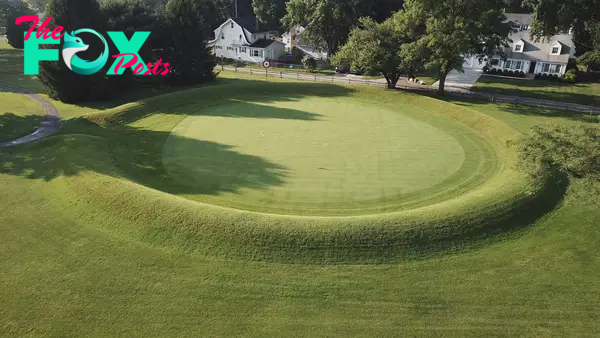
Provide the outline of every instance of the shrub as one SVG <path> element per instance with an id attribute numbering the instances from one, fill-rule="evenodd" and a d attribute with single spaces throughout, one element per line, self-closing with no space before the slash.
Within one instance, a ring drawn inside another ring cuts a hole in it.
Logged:
<path id="1" fill-rule="evenodd" d="M 305 55 L 302 60 L 302 64 L 304 65 L 305 69 L 311 72 L 314 72 L 316 68 L 317 64 L 316 60 L 308 55 Z"/>
<path id="2" fill-rule="evenodd" d="M 25 15 L 29 15 L 33 14 L 33 11 L 26 2 L 19 0 L 13 3 L 12 5 L 8 5 L 7 15 L 6 20 L 6 36 L 8 44 L 13 47 L 19 49 L 24 49 L 24 34 L 28 31 L 29 27 L 29 23 L 25 23 L 20 25 L 15 25 L 15 20 L 19 17 Z"/>
<path id="3" fill-rule="evenodd" d="M 526 77 L 526 73 L 524 71 L 520 71 L 519 73 L 520 77 L 525 78 Z"/>
<path id="4" fill-rule="evenodd" d="M 563 77 L 563 80 L 570 83 L 575 83 L 577 79 L 577 72 L 575 69 L 571 69 L 567 71 Z"/>
<path id="5" fill-rule="evenodd" d="M 496 74 L 497 73 L 497 69 L 496 68 L 492 68 L 490 71 L 491 74 Z"/>
<path id="6" fill-rule="evenodd" d="M 548 78 L 548 74 L 546 73 L 542 73 L 542 76 L 540 76 L 544 79 L 547 79 Z"/>
<path id="7" fill-rule="evenodd" d="M 556 79 L 555 80 L 559 78 L 560 77 L 556 74 L 553 74 L 552 77 L 552 79 Z"/>
<path id="8" fill-rule="evenodd" d="M 537 125 L 533 127 L 528 135 L 522 136 L 520 140 L 512 144 L 517 146 L 517 151 L 519 155 L 518 168 L 531 176 L 535 184 L 540 184 L 557 172 L 572 178 L 585 179 L 596 181 L 600 179 L 600 147 L 597 146 L 600 139 L 600 127 L 593 125 L 581 125 Z"/>

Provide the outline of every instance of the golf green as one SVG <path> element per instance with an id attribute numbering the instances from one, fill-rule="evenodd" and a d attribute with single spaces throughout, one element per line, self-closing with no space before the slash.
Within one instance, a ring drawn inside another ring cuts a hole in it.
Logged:
<path id="1" fill-rule="evenodd" d="M 180 184 L 193 186 L 197 194 L 189 197 L 209 203 L 249 210 L 291 214 L 338 214 L 342 209 L 344 214 L 378 212 L 364 208 L 382 205 L 394 206 L 438 193 L 459 184 L 473 175 L 479 161 L 472 157 L 465 166 L 466 156 L 477 157 L 477 154 L 467 154 L 458 139 L 445 130 L 402 114 L 409 107 L 400 105 L 398 109 L 365 103 L 357 100 L 308 97 L 303 99 L 259 102 L 240 101 L 206 108 L 180 122 L 172 131 L 163 148 L 163 163 L 168 173 Z M 240 180 L 251 183 L 239 188 L 236 182 Z"/>

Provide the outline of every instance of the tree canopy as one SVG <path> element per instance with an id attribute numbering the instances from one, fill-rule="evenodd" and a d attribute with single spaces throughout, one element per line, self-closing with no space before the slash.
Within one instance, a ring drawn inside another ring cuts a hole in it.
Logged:
<path id="1" fill-rule="evenodd" d="M 439 76 L 439 90 L 443 92 L 447 74 L 453 69 L 463 71 L 464 56 L 476 55 L 482 58 L 501 52 L 501 48 L 507 44 L 511 27 L 505 22 L 506 18 L 503 13 L 504 1 L 498 0 L 407 0 L 403 6 L 412 27 L 424 26 L 425 32 L 413 42 L 411 48 L 415 50 L 426 50 L 425 67 L 430 70 L 437 72 Z"/>
<path id="2" fill-rule="evenodd" d="M 333 62 L 340 65 L 348 63 L 354 67 L 366 72 L 382 74 L 386 80 L 388 88 L 394 88 L 401 74 L 411 72 L 411 64 L 405 56 L 410 54 L 403 54 L 403 47 L 410 41 L 411 37 L 407 30 L 403 30 L 403 25 L 406 21 L 404 12 L 397 12 L 395 16 L 381 23 L 376 22 L 370 18 L 364 18 L 360 20 L 360 25 L 351 31 L 348 41 L 333 57 Z"/>

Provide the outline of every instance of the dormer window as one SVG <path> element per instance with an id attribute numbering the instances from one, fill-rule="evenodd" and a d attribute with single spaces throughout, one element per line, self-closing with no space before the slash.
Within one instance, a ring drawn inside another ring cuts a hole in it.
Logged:
<path id="1" fill-rule="evenodd" d="M 562 47 L 561 43 L 557 41 L 551 47 L 550 54 L 553 55 L 560 55 Z"/>
<path id="2" fill-rule="evenodd" d="M 524 48 L 524 41 L 522 40 L 518 40 L 514 45 L 514 49 L 513 47 L 514 52 L 518 52 L 519 53 L 523 52 Z"/>

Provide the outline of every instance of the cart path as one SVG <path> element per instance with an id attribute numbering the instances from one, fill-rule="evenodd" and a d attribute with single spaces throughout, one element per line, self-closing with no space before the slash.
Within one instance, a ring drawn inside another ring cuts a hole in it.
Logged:
<path id="1" fill-rule="evenodd" d="M 56 133 L 60 129 L 61 121 L 58 111 L 53 104 L 37 94 L 20 88 L 0 84 L 0 89 L 8 90 L 17 93 L 27 96 L 30 99 L 40 104 L 44 108 L 46 119 L 40 123 L 39 128 L 34 132 L 30 134 L 11 141 L 4 142 L 0 142 L 0 147 L 9 147 L 32 142 Z"/>

